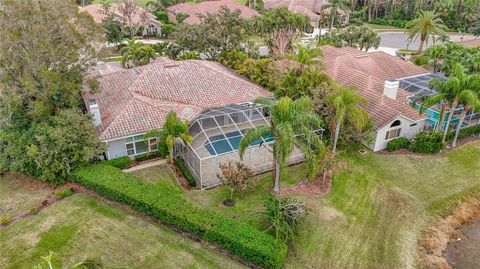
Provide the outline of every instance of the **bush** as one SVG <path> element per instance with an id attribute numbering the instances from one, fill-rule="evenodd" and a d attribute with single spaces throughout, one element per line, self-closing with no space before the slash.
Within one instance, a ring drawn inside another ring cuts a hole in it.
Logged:
<path id="1" fill-rule="evenodd" d="M 190 185 L 190 186 L 195 187 L 196 187 L 196 181 L 184 161 L 180 158 L 176 158 L 175 161 L 176 166 L 179 168 L 182 174 L 186 179 Z"/>
<path id="2" fill-rule="evenodd" d="M 277 241 L 271 236 L 246 223 L 226 217 L 214 211 L 199 208 L 184 200 L 180 194 L 167 191 L 161 187 L 150 184 L 130 174 L 126 174 L 114 167 L 101 164 L 95 164 L 77 170 L 75 174 L 76 181 L 104 196 L 129 205 L 133 208 L 157 219 L 167 224 L 175 226 L 185 231 L 198 236 L 242 258 L 267 268 L 280 268 L 284 263 L 287 249 L 286 244 Z"/>
<path id="3" fill-rule="evenodd" d="M 55 193 L 55 195 L 59 198 L 65 198 L 70 196 L 74 194 L 73 190 L 69 188 L 66 188 L 61 191 Z"/>
<path id="4" fill-rule="evenodd" d="M 353 25 L 359 26 L 363 26 L 364 22 L 362 20 L 358 19 L 350 19 L 349 23 Z"/>
<path id="5" fill-rule="evenodd" d="M 405 148 L 409 148 L 410 144 L 411 143 L 409 139 L 405 137 L 399 137 L 388 142 L 386 150 L 389 151 L 396 151 Z"/>
<path id="6" fill-rule="evenodd" d="M 157 20 L 163 23 L 164 25 L 169 23 L 168 15 L 166 11 L 158 11 L 153 14 L 156 16 Z"/>
<path id="7" fill-rule="evenodd" d="M 164 24 L 161 31 L 162 35 L 166 37 L 170 36 L 176 29 L 176 26 L 172 24 Z"/>
<path id="8" fill-rule="evenodd" d="M 135 156 L 135 160 L 140 161 L 138 162 L 142 161 L 155 158 L 161 157 L 161 153 L 157 151 L 153 152 L 149 152 Z"/>
<path id="9" fill-rule="evenodd" d="M 479 135 L 480 133 L 480 125 L 475 125 L 477 126 L 474 126 L 466 128 L 460 130 L 458 137 L 459 139 L 464 138 L 475 135 Z M 453 140 L 455 134 L 454 130 L 447 135 L 448 140 Z"/>
<path id="10" fill-rule="evenodd" d="M 131 164 L 132 160 L 128 156 L 124 156 L 124 157 L 115 158 L 110 160 L 105 160 L 107 161 L 102 162 L 103 164 L 113 166 L 122 170 L 128 168 Z"/>
<path id="11" fill-rule="evenodd" d="M 158 145 L 158 151 L 161 157 L 164 158 L 168 156 L 169 156 L 169 152 L 168 147 L 165 142 L 166 141 L 160 141 Z"/>
<path id="12" fill-rule="evenodd" d="M 432 154 L 437 153 L 443 148 L 442 138 L 442 134 L 440 133 L 418 133 L 412 142 L 410 148 L 413 152 L 420 153 Z"/>
<path id="13" fill-rule="evenodd" d="M 406 25 L 408 21 L 404 20 L 392 19 L 374 19 L 376 20 L 371 20 L 370 23 L 374 24 L 390 26 L 393 26 L 401 28 L 405 28 Z"/>
<path id="14" fill-rule="evenodd" d="M 9 224 L 12 220 L 12 219 L 10 215 L 3 215 L 1 216 L 0 217 L 0 225 L 4 225 L 4 226 Z"/>

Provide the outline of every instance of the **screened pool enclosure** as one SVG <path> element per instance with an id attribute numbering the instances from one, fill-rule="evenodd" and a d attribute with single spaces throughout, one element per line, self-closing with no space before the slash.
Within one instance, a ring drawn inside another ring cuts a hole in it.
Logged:
<path id="1" fill-rule="evenodd" d="M 264 125 L 270 125 L 270 117 L 265 107 L 251 104 L 235 104 L 226 107 L 210 109 L 205 111 L 190 124 L 189 133 L 193 138 L 191 143 L 185 144 L 177 141 L 176 153 L 184 159 L 192 174 L 200 184 L 202 189 L 214 186 L 220 184 L 217 175 L 219 172 L 219 164 L 231 161 L 235 162 L 240 160 L 238 150 L 238 146 L 240 141 L 248 129 Z M 254 141 L 246 151 L 243 158 L 243 162 L 256 173 L 272 170 L 273 166 L 272 145 L 275 140 L 271 135 Z M 296 147 L 293 152 L 286 161 L 290 164 L 300 162 L 304 160 L 304 154 Z M 315 130 L 317 134 L 321 135 L 322 130 Z"/>

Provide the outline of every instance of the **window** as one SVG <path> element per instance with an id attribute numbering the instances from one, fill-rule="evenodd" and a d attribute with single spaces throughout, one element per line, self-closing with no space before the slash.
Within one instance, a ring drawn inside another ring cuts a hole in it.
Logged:
<path id="1" fill-rule="evenodd" d="M 395 120 L 391 125 L 390 127 L 394 127 L 399 126 L 401 125 L 401 121 L 399 120 Z"/>
<path id="2" fill-rule="evenodd" d="M 412 123 L 414 124 L 410 124 L 410 127 L 413 127 L 417 125 L 417 123 Z"/>
<path id="3" fill-rule="evenodd" d="M 153 36 L 157 35 L 157 28 L 153 25 L 149 25 L 147 28 L 147 35 Z"/>
<path id="4" fill-rule="evenodd" d="M 388 131 L 386 134 L 385 140 L 389 140 L 399 137 L 401 132 L 401 128 L 399 128 L 397 129 Z"/>
<path id="5" fill-rule="evenodd" d="M 133 156 L 151 151 L 156 151 L 157 149 L 156 138 L 149 138 L 148 141 L 144 141 L 144 139 L 143 135 L 138 135 L 134 137 L 130 137 L 125 140 L 126 141 L 125 145 L 126 147 L 127 155 L 132 156 Z"/>

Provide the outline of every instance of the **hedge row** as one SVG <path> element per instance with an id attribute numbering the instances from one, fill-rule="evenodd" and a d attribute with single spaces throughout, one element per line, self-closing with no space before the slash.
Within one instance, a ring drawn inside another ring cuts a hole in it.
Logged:
<path id="1" fill-rule="evenodd" d="M 480 133 L 480 125 L 475 125 L 477 126 L 468 127 L 460 130 L 458 137 L 458 139 L 465 138 L 474 135 L 479 135 Z M 455 131 L 453 131 L 448 134 L 448 140 L 453 140 L 455 133 Z"/>
<path id="2" fill-rule="evenodd" d="M 149 152 L 145 153 L 135 156 L 135 160 L 140 161 L 138 162 L 142 161 L 155 158 L 161 157 L 161 156 L 160 152 L 156 151 L 152 152 Z"/>
<path id="3" fill-rule="evenodd" d="M 409 148 L 410 144 L 411 143 L 409 139 L 405 137 L 399 137 L 388 142 L 386 150 L 389 151 L 396 151 L 405 148 Z"/>
<path id="4" fill-rule="evenodd" d="M 376 19 L 372 20 L 368 23 L 382 25 L 393 26 L 401 28 L 405 28 L 408 21 L 404 20 L 392 19 Z"/>
<path id="5" fill-rule="evenodd" d="M 135 209 L 143 212 L 161 221 L 201 237 L 223 249 L 242 258 L 267 268 L 279 268 L 283 266 L 285 260 L 287 248 L 286 244 L 277 241 L 271 236 L 250 225 L 224 216 L 216 212 L 199 208 L 184 200 L 180 194 L 166 191 L 161 188 L 145 182 L 132 175 L 126 174 L 114 167 L 102 164 L 96 164 L 76 170 L 74 179 L 78 182 L 102 195 L 131 206 Z"/>
<path id="6" fill-rule="evenodd" d="M 195 187 L 196 185 L 196 181 L 195 179 L 188 168 L 183 159 L 179 158 L 175 158 L 175 163 L 180 170 L 182 174 L 186 179 L 190 185 L 190 186 Z"/>
<path id="7" fill-rule="evenodd" d="M 132 161 L 129 156 L 126 156 L 122 157 L 116 158 L 109 160 L 104 161 L 101 163 L 108 165 L 113 166 L 122 170 L 127 168 L 131 165 Z"/>

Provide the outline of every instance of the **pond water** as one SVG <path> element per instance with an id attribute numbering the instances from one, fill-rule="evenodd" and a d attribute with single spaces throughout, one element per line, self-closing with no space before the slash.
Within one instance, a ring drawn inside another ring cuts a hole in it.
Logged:
<path id="1" fill-rule="evenodd" d="M 446 257 L 448 262 L 453 268 L 462 269 L 474 269 L 480 268 L 480 221 L 479 221 L 471 226 L 467 226 L 462 229 L 462 233 L 463 232 L 467 238 L 450 244 L 446 251 Z"/>

